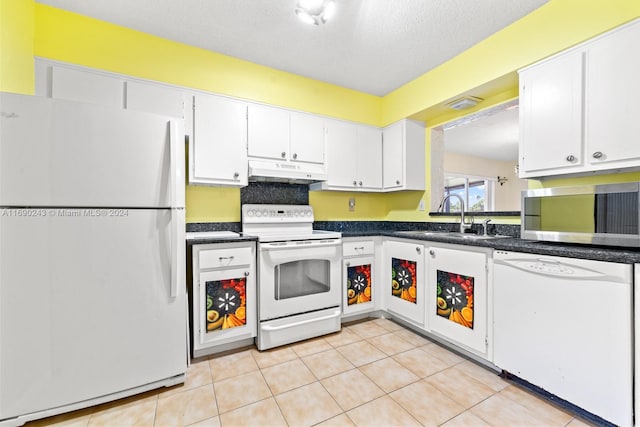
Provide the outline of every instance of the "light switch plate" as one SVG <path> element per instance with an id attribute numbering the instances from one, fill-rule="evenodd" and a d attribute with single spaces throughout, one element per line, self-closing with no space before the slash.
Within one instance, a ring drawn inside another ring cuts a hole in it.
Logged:
<path id="1" fill-rule="evenodd" d="M 348 204 L 349 207 L 349 211 L 355 211 L 355 198 L 350 198 Z"/>
<path id="2" fill-rule="evenodd" d="M 420 200 L 418 208 L 419 211 L 425 211 L 425 200 Z"/>

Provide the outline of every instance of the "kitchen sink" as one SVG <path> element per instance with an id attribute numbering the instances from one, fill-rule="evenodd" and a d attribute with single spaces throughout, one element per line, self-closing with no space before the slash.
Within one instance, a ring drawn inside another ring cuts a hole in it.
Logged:
<path id="1" fill-rule="evenodd" d="M 435 236 L 457 238 L 467 240 L 482 240 L 500 238 L 508 238 L 513 236 L 497 235 L 482 235 L 467 233 L 463 233 L 452 231 L 399 231 L 398 234 L 401 234 L 418 237 L 431 237 Z"/>

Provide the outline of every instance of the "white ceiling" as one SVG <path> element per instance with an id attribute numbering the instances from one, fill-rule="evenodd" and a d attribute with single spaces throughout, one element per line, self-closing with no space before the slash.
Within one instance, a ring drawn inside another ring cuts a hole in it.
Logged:
<path id="1" fill-rule="evenodd" d="M 297 0 L 36 0 L 39 2 L 176 41 L 210 50 L 289 72 L 375 95 L 384 95 L 434 68 L 543 5 L 546 0 L 338 0 L 335 18 L 323 26 L 309 26 L 299 21 L 294 12 Z"/>
<path id="2" fill-rule="evenodd" d="M 458 120 L 445 128 L 444 133 L 444 142 L 445 150 L 470 156 L 505 161 L 516 161 L 518 157 L 519 119 L 517 104 L 512 102 L 507 105 L 499 106 Z"/>

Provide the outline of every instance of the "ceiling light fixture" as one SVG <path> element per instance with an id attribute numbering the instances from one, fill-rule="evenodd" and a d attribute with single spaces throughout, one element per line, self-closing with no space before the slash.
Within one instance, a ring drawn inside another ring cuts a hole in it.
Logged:
<path id="1" fill-rule="evenodd" d="M 448 103 L 447 106 L 452 109 L 459 110 L 470 108 L 476 105 L 483 100 L 482 98 L 467 96 Z"/>
<path id="2" fill-rule="evenodd" d="M 299 19 L 307 24 L 318 25 L 325 23 L 333 16 L 336 7 L 335 0 L 298 0 L 295 11 Z"/>

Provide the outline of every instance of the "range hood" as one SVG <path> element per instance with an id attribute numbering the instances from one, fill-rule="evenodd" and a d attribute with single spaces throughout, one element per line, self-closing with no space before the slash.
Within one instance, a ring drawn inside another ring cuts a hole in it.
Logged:
<path id="1" fill-rule="evenodd" d="M 296 163 L 284 161 L 249 160 L 249 181 L 254 182 L 279 182 L 299 184 L 307 184 L 327 180 L 327 174 L 325 165 L 302 163 Z"/>

